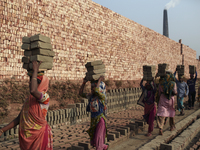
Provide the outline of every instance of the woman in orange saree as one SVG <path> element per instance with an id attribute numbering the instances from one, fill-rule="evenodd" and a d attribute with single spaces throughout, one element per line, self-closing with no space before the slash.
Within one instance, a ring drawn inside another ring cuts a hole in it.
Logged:
<path id="1" fill-rule="evenodd" d="M 49 95 L 46 93 L 48 89 L 49 81 L 47 77 L 42 73 L 38 73 L 39 68 L 40 64 L 38 64 L 35 60 L 33 63 L 33 73 L 28 75 L 30 75 L 30 83 L 29 85 L 30 89 L 30 93 L 31 93 L 29 97 L 25 102 L 23 107 L 20 113 L 17 118 L 16 118 L 9 124 L 1 129 L 0 130 L 0 135 L 10 129 L 18 125 L 19 123 L 19 138 L 20 148 L 23 150 L 51 150 L 53 149 L 52 134 L 51 129 L 46 120 L 45 119 L 49 105 Z"/>

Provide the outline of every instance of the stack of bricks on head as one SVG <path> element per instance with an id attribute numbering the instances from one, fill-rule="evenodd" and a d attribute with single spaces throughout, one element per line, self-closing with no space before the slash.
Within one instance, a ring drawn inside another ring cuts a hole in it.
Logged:
<path id="1" fill-rule="evenodd" d="M 178 75 L 179 77 L 184 75 L 184 65 L 177 65 L 176 71 L 177 69 Z"/>
<path id="2" fill-rule="evenodd" d="M 196 71 L 196 67 L 193 65 L 189 65 L 189 74 L 195 74 Z"/>
<path id="3" fill-rule="evenodd" d="M 102 61 L 103 60 L 96 60 L 98 61 L 88 62 L 87 63 L 85 66 L 87 70 L 86 77 L 87 80 L 89 81 L 98 80 L 100 76 L 105 76 L 105 71 L 106 73 L 105 69 L 105 66 Z"/>
<path id="4" fill-rule="evenodd" d="M 156 66 L 154 65 L 144 65 L 143 68 L 143 80 L 147 81 L 151 81 L 153 78 L 154 77 L 155 77 Z"/>
<path id="5" fill-rule="evenodd" d="M 24 55 L 25 55 L 22 59 L 23 64 L 23 68 L 27 70 L 27 71 L 31 71 L 33 68 L 32 61 L 34 61 L 43 62 L 40 64 L 39 71 L 42 71 L 51 70 L 53 66 L 53 57 L 55 56 L 55 52 L 53 50 L 52 52 L 52 47 L 50 38 L 40 34 L 38 34 L 30 37 L 23 37 L 22 40 L 23 46 L 22 44 L 21 48 L 26 51 L 24 51 Z"/>
<path id="6" fill-rule="evenodd" d="M 169 68 L 169 64 L 164 63 L 162 64 L 158 64 L 158 75 L 160 76 L 164 76 Z"/>

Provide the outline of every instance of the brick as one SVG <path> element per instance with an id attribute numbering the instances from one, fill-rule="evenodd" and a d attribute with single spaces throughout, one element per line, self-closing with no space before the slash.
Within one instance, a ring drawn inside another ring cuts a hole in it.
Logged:
<path id="1" fill-rule="evenodd" d="M 105 67 L 104 69 L 94 70 L 87 72 L 89 75 L 97 74 L 101 73 L 105 73 L 106 72 Z"/>
<path id="2" fill-rule="evenodd" d="M 76 108 L 76 104 L 69 104 L 65 107 L 70 108 Z"/>
<path id="3" fill-rule="evenodd" d="M 35 55 L 30 57 L 30 61 L 34 61 L 34 60 L 38 61 L 47 62 L 53 62 L 53 58 L 51 57 L 39 55 Z"/>
<path id="4" fill-rule="evenodd" d="M 135 121 L 135 123 L 136 123 L 140 126 L 144 127 L 145 123 L 144 125 L 144 121 Z"/>
<path id="5" fill-rule="evenodd" d="M 40 48 L 45 49 L 52 50 L 52 45 L 48 43 L 44 43 L 40 41 L 36 41 L 32 43 L 31 44 L 31 51 L 33 49 Z"/>
<path id="6" fill-rule="evenodd" d="M 27 63 L 23 63 L 23 66 L 22 66 L 24 69 L 29 70 L 29 64 Z"/>
<path id="7" fill-rule="evenodd" d="M 107 133 L 107 139 L 110 140 L 115 140 L 116 137 L 115 134 L 109 133 Z"/>
<path id="8" fill-rule="evenodd" d="M 30 37 L 23 37 L 22 39 L 22 43 L 30 43 Z"/>
<path id="9" fill-rule="evenodd" d="M 30 39 L 31 42 L 38 41 L 46 42 L 47 43 L 51 43 L 51 39 L 48 37 L 41 34 L 36 34 L 38 35 L 31 36 Z"/>
<path id="10" fill-rule="evenodd" d="M 126 137 L 127 133 L 127 130 L 125 129 L 117 128 L 116 131 L 120 132 L 121 135 L 125 135 Z"/>
<path id="11" fill-rule="evenodd" d="M 90 150 L 91 146 L 90 143 L 88 143 L 78 142 L 78 146 L 84 147 L 84 150 Z"/>
<path id="12" fill-rule="evenodd" d="M 116 138 L 119 138 L 120 136 L 120 132 L 116 131 L 111 131 L 109 132 L 115 134 Z"/>
<path id="13" fill-rule="evenodd" d="M 28 50 L 25 50 L 24 53 L 25 56 L 29 56 L 29 58 L 32 54 L 32 51 Z"/>
<path id="14" fill-rule="evenodd" d="M 102 60 L 96 60 L 98 61 L 88 62 L 87 63 L 85 66 L 87 68 L 94 66 L 101 65 L 102 65 L 103 61 L 102 63 Z"/>
<path id="15" fill-rule="evenodd" d="M 22 62 L 27 63 L 31 62 L 30 61 L 29 57 L 22 57 Z"/>
<path id="16" fill-rule="evenodd" d="M 44 49 L 40 49 L 42 48 L 38 49 L 33 49 L 32 51 L 32 55 L 43 55 L 53 57 L 55 56 L 55 52 L 53 51 L 48 50 Z"/>
<path id="17" fill-rule="evenodd" d="M 102 65 L 98 65 L 87 68 L 87 70 L 88 72 L 94 70 L 98 70 L 106 68 L 105 67 L 105 65 L 103 63 Z"/>
<path id="18" fill-rule="evenodd" d="M 168 144 L 162 143 L 160 145 L 160 150 L 174 150 L 174 146 L 172 144 Z"/>
<path id="19" fill-rule="evenodd" d="M 30 44 L 24 44 L 26 43 L 22 44 L 21 49 L 26 50 L 30 50 Z"/>
<path id="20" fill-rule="evenodd" d="M 39 67 L 39 70 L 43 69 L 47 69 L 48 70 L 52 69 L 53 65 L 53 62 L 42 62 Z M 30 70 L 31 69 L 33 69 L 33 65 L 31 62 L 29 65 Z"/>
<path id="21" fill-rule="evenodd" d="M 128 134 L 130 131 L 130 127 L 122 127 L 124 126 L 121 127 L 119 128 L 126 129 Z"/>
<path id="22" fill-rule="evenodd" d="M 100 76 L 105 76 L 105 73 L 101 73 L 101 74 L 90 75 L 92 76 L 88 75 L 86 76 L 87 80 L 91 81 L 92 80 L 98 80 Z"/>

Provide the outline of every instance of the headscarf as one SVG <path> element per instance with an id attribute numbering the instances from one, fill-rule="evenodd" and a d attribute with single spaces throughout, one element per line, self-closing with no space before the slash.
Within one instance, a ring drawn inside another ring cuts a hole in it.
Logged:
<path id="1" fill-rule="evenodd" d="M 41 149 L 43 141 L 43 138 L 44 136 L 47 123 L 41 109 L 40 105 L 37 100 L 36 98 L 31 95 L 30 95 L 28 100 L 26 101 L 25 101 L 24 105 L 20 114 L 19 133 L 20 148 L 23 150 L 32 149 Z M 42 76 L 41 78 L 40 76 L 41 82 L 38 87 L 38 91 L 41 92 L 47 92 L 48 88 L 49 82 L 48 78 L 46 76 Z"/>
<path id="2" fill-rule="evenodd" d="M 175 82 L 175 78 L 173 74 L 166 74 L 165 77 L 161 78 L 159 83 L 163 90 L 163 94 L 167 97 L 166 98 L 170 100 L 172 95 L 172 91 L 174 90 Z"/>
<path id="3" fill-rule="evenodd" d="M 37 76 L 43 76 L 44 75 L 44 71 L 40 71 L 42 72 L 38 72 Z M 31 77 L 33 73 L 33 71 L 28 71 L 27 75 Z"/>

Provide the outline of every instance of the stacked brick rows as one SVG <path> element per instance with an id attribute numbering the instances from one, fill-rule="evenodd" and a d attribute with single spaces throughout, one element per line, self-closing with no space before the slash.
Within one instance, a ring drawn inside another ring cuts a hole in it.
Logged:
<path id="1" fill-rule="evenodd" d="M 106 139 L 106 142 L 110 144 L 110 147 L 114 146 L 120 141 L 122 141 L 133 135 L 133 136 L 139 132 L 143 131 L 145 127 L 144 121 L 140 121 L 142 117 L 143 112 L 143 108 L 133 108 L 127 110 L 113 113 L 108 115 L 107 120 L 108 135 Z M 72 149 L 78 150 L 79 147 L 81 149 L 79 150 L 84 150 L 83 147 L 85 147 L 85 150 L 95 150 L 89 143 L 90 140 L 88 135 L 86 131 L 90 126 L 90 121 L 89 121 L 71 126 L 64 124 L 54 125 L 52 130 L 53 134 L 53 141 L 54 149 L 56 150 L 65 149 L 74 150 Z M 19 149 L 19 143 L 17 138 L 13 139 L 11 139 L 7 141 L 0 142 L 0 149 L 5 149 L 7 148 L 8 150 L 13 149 Z"/>
<path id="2" fill-rule="evenodd" d="M 152 30 L 133 21 L 110 10 L 90 0 L 80 0 L 76 2 L 72 1 L 56 1 L 56 2 L 47 0 L 34 2 L 31 0 L 14 1 L 10 0 L 1 0 L 0 5 L 0 22 L 2 23 L 0 27 L 0 33 L 1 37 L 0 42 L 0 67 L 0 79 L 10 78 L 14 76 L 17 79 L 28 79 L 26 72 L 22 67 L 21 59 L 23 55 L 23 50 L 21 49 L 22 41 L 22 37 L 29 36 L 40 33 L 51 38 L 52 42 L 53 50 L 55 53 L 55 57 L 53 65 L 53 70 L 47 73 L 51 80 L 79 80 L 84 78 L 86 70 L 84 64 L 89 61 L 98 59 L 102 59 L 106 67 L 106 78 L 122 80 L 135 80 L 142 78 L 142 66 L 146 64 L 156 65 L 160 63 L 169 63 L 171 71 L 175 70 L 177 64 L 182 64 L 182 59 L 184 56 L 184 65 L 186 66 L 187 78 L 189 70 L 188 65 L 193 65 L 198 66 L 199 62 L 196 58 L 196 51 L 185 45 L 182 45 Z M 182 53 L 179 52 L 182 46 Z"/>
<path id="3" fill-rule="evenodd" d="M 86 107 L 88 103 L 88 99 L 82 99 L 81 103 L 69 104 L 68 104 L 66 109 L 61 109 L 50 111 L 47 112 L 46 120 L 50 126 L 61 124 L 72 125 L 77 123 L 84 122 L 90 119 L 90 113 L 86 111 Z M 117 89 L 111 90 L 107 92 L 107 98 L 108 104 L 107 102 L 108 113 L 110 113 L 126 109 L 132 107 L 137 107 L 136 104 L 138 99 L 141 94 L 141 88 L 129 88 L 131 89 L 125 88 L 127 89 Z M 5 132 L 4 136 L 0 137 L 7 139 L 12 138 L 17 136 L 18 126 L 17 127 L 17 128 L 9 130 L 10 131 Z M 5 125 L 0 125 L 3 126 Z"/>

